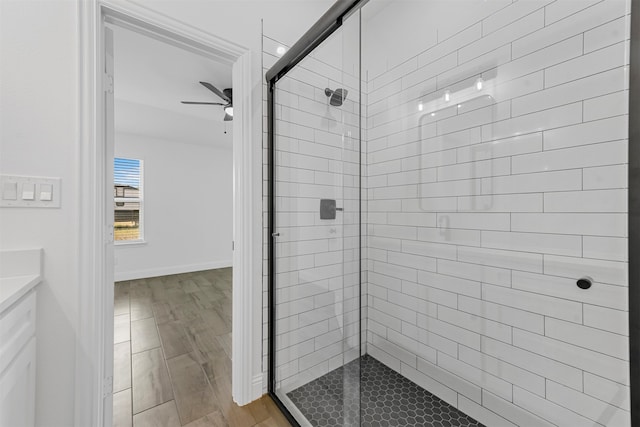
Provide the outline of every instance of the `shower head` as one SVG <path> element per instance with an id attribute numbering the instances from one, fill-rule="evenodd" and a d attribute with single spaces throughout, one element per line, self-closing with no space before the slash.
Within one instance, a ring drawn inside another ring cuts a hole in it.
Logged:
<path id="1" fill-rule="evenodd" d="M 333 106 L 341 106 L 346 98 L 348 93 L 347 89 L 339 88 L 334 91 L 326 87 L 325 91 L 325 95 L 330 98 L 329 103 Z"/>

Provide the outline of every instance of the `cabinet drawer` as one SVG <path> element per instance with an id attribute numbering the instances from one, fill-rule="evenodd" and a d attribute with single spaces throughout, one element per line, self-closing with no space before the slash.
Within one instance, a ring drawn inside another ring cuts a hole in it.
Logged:
<path id="1" fill-rule="evenodd" d="M 29 340 L 35 333 L 36 311 L 36 293 L 32 291 L 17 302 L 4 313 L 0 315 L 0 374 L 4 372 L 7 367 Z"/>

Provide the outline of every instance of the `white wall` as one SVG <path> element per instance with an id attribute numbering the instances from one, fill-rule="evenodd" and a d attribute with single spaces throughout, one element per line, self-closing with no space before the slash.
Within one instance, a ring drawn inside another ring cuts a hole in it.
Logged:
<path id="1" fill-rule="evenodd" d="M 232 151 L 175 141 L 155 139 L 137 135 L 115 133 L 115 156 L 143 159 L 144 177 L 144 244 L 133 244 L 115 245 L 116 264 L 115 280 L 126 280 L 231 266 L 232 252 L 231 248 L 233 219 L 232 214 Z M 218 137 L 230 139 L 230 135 Z"/>
<path id="2" fill-rule="evenodd" d="M 4 250 L 44 247 L 44 280 L 38 290 L 37 325 L 37 348 L 36 421 L 38 425 L 73 426 L 75 351 L 78 293 L 77 270 L 78 208 L 77 185 L 77 67 L 76 8 L 74 2 L 1 1 L 0 6 L 0 139 L 0 170 L 4 174 L 62 177 L 61 209 L 0 209 L 0 248 Z"/>
<path id="3" fill-rule="evenodd" d="M 367 58 L 371 70 L 368 85 L 368 218 L 369 262 L 368 353 L 486 425 L 629 426 L 629 382 L 627 225 L 628 17 L 629 2 L 621 0 L 491 1 L 478 3 L 474 21 L 454 21 L 464 3 L 450 2 L 449 10 L 441 3 L 399 1 L 365 24 L 365 52 L 380 52 L 380 43 L 398 47 L 389 58 L 384 53 Z M 402 22 L 414 27 L 423 15 L 434 23 L 420 27 L 425 37 L 406 40 L 388 22 Z M 586 274 L 595 280 L 591 290 L 579 290 L 575 281 Z M 474 82 L 482 75 L 485 87 L 478 92 Z M 451 102 L 443 100 L 446 89 L 450 91 Z"/>
<path id="4" fill-rule="evenodd" d="M 0 4 L 0 94 L 0 171 L 7 174 L 62 177 L 62 209 L 0 209 L 0 249 L 44 247 L 44 282 L 40 289 L 38 304 L 38 369 L 36 421 L 38 425 L 67 427 L 74 424 L 76 332 L 78 328 L 78 299 L 80 287 L 89 285 L 79 282 L 77 265 L 79 233 L 79 162 L 81 142 L 78 138 L 79 45 L 77 0 L 42 1 L 2 0 Z M 239 43 L 251 49 L 259 58 L 261 39 L 260 17 L 268 15 L 266 24 L 288 34 L 284 39 L 294 42 L 332 2 L 327 0 L 313 2 L 289 1 L 262 1 L 252 2 L 223 1 L 209 2 L 192 0 L 188 1 L 153 1 L 137 2 L 195 27 Z M 258 122 L 261 115 L 261 71 L 259 59 L 256 63 L 255 112 Z M 260 138 L 261 123 L 255 126 L 255 133 Z"/>

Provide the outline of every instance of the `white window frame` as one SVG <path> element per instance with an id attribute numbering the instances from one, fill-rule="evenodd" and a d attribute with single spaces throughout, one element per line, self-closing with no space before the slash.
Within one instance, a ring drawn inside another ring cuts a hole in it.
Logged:
<path id="1" fill-rule="evenodd" d="M 114 246 L 120 246 L 133 245 L 146 244 L 145 236 L 144 199 L 144 191 L 145 187 L 144 180 L 144 160 L 136 158 L 119 156 L 115 158 L 135 160 L 139 162 L 139 170 L 140 180 L 139 197 L 135 198 L 119 197 L 114 197 L 114 214 L 116 205 L 115 204 L 120 202 L 127 203 L 139 203 L 139 222 L 138 226 L 140 238 L 133 240 L 114 240 Z M 114 219 L 114 236 L 115 234 L 115 217 Z M 114 183 L 115 185 L 115 178 Z"/>

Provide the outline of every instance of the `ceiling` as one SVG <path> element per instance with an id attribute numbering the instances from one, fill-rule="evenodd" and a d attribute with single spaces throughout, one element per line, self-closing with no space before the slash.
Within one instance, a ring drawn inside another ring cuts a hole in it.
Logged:
<path id="1" fill-rule="evenodd" d="M 222 106 L 184 105 L 180 101 L 224 102 L 197 82 L 206 81 L 221 89 L 231 87 L 232 66 L 226 65 L 124 28 L 114 26 L 114 74 L 115 124 L 116 132 L 120 132 L 187 143 L 206 145 L 219 148 L 231 148 L 231 122 L 223 122 L 224 112 Z"/>

